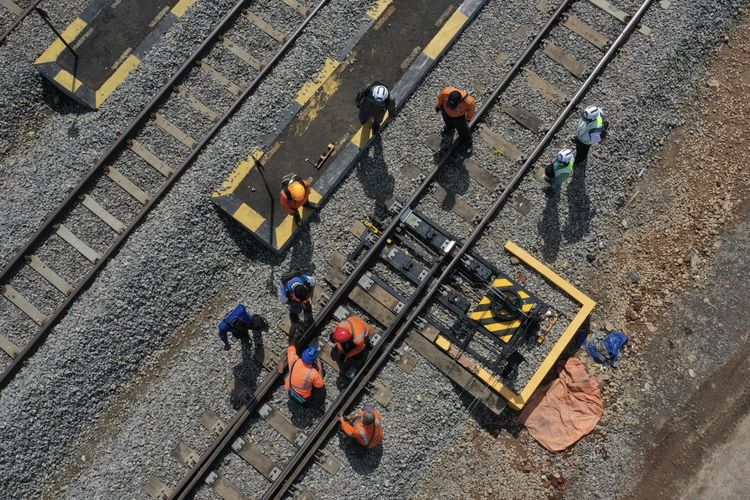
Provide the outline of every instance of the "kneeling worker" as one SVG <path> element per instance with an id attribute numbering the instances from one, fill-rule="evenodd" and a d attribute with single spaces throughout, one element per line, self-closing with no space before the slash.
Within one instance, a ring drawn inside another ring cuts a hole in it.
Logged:
<path id="1" fill-rule="evenodd" d="M 357 93 L 355 100 L 359 109 L 359 120 L 361 124 L 365 123 L 371 118 L 373 119 L 372 128 L 372 136 L 376 135 L 387 110 L 392 116 L 394 113 L 391 96 L 387 88 L 377 80 L 364 88 Z"/>
<path id="2" fill-rule="evenodd" d="M 309 347 L 304 350 L 301 357 L 297 353 L 296 345 L 292 344 L 288 347 L 287 354 L 287 358 L 289 370 L 285 379 L 285 388 L 287 389 L 290 399 L 302 405 L 307 406 L 309 402 L 317 402 L 317 398 L 313 398 L 315 392 L 325 397 L 324 391 L 320 391 L 325 387 L 324 374 L 322 364 L 318 358 L 318 350 L 314 347 Z M 313 390 L 318 388 L 318 392 Z"/>
<path id="3" fill-rule="evenodd" d="M 298 211 L 301 207 L 306 206 L 310 208 L 316 208 L 308 201 L 311 191 L 311 187 L 312 177 L 304 179 L 294 173 L 285 177 L 282 181 L 282 187 L 280 195 L 280 199 L 282 206 L 288 215 L 291 215 L 297 225 L 301 225 L 302 220 Z"/>
<path id="4" fill-rule="evenodd" d="M 365 405 L 363 409 L 359 412 L 346 418 L 340 415 L 339 420 L 342 432 L 346 435 L 351 438 L 359 445 L 365 448 L 373 448 L 381 444 L 383 439 L 382 418 L 379 412 L 370 405 Z"/>
<path id="5" fill-rule="evenodd" d="M 369 344 L 369 338 L 372 333 L 372 328 L 361 318 L 357 316 L 349 316 L 338 324 L 330 336 L 331 340 L 336 343 L 336 350 L 344 372 L 350 366 L 359 367 L 364 361 Z"/>
<path id="6" fill-rule="evenodd" d="M 219 337 L 224 344 L 224 350 L 229 350 L 230 346 L 227 333 L 231 333 L 237 340 L 244 343 L 249 341 L 249 330 L 254 330 L 262 328 L 263 320 L 259 316 L 253 315 L 247 312 L 245 305 L 240 304 L 219 323 Z"/>

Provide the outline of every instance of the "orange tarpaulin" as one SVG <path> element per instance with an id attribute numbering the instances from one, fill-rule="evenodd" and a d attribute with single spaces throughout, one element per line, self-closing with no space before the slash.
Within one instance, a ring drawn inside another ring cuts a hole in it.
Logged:
<path id="1" fill-rule="evenodd" d="M 560 451 L 572 445 L 594 429 L 603 414 L 603 409 L 601 393 L 597 379 L 588 373 L 583 363 L 577 358 L 568 358 L 563 367 L 558 364 L 559 377 L 535 394 L 527 404 L 519 416 L 519 420 L 529 431 L 534 438 L 550 451 Z"/>

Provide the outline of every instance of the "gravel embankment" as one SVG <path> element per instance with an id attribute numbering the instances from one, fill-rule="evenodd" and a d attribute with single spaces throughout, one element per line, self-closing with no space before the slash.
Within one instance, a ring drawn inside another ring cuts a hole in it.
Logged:
<path id="1" fill-rule="evenodd" d="M 13 252 L 18 249 L 75 185 L 132 119 L 200 43 L 236 1 L 223 0 L 216 2 L 197 2 L 164 36 L 149 53 L 145 60 L 109 98 L 98 111 L 90 111 L 62 95 L 38 73 L 33 63 L 55 38 L 39 16 L 32 12 L 12 34 L 0 50 L 0 129 L 0 210 L 4 215 L 0 221 L 0 265 L 6 264 Z M 89 2 L 82 0 L 67 0 L 43 5 L 54 25 L 61 31 Z"/>
<path id="2" fill-rule="evenodd" d="M 372 204 L 361 200 L 404 196 L 416 187 L 398 171 L 408 161 L 427 171 L 426 133 L 438 132 L 441 126 L 431 110 L 435 93 L 446 83 L 462 82 L 480 98 L 487 96 L 508 66 L 493 62 L 499 51 L 518 55 L 529 40 L 515 35 L 524 23 L 532 34 L 543 19 L 524 1 L 511 5 L 492 2 L 383 134 L 382 157 L 368 154 L 286 256 L 274 257 L 256 247 L 243 232 L 221 215 L 207 201 L 208 194 L 259 139 L 260 126 L 274 127 L 260 104 L 281 100 L 316 68 L 330 46 L 311 48 L 304 36 L 293 53 L 239 113 L 151 215 L 56 328 L 48 341 L 4 393 L 0 405 L 1 438 L 13 461 L 0 461 L 4 490 L 17 497 L 68 484 L 67 496 L 137 496 L 147 477 L 158 476 L 173 484 L 182 470 L 170 455 L 179 440 L 200 452 L 211 439 L 198 424 L 200 413 L 209 408 L 227 420 L 233 411 L 224 386 L 234 370 L 250 381 L 262 377 L 247 359 L 233 366 L 239 349 L 224 354 L 214 336 L 217 319 L 236 302 L 243 301 L 274 323 L 283 313 L 273 292 L 282 273 L 300 269 L 323 274 L 331 251 L 352 246 L 348 225 L 372 212 Z M 565 193 L 558 203 L 560 221 L 572 217 L 556 242 L 548 224 L 551 212 L 533 179 L 526 181 L 520 192 L 533 201 L 531 215 L 506 221 L 496 223 L 479 249 L 487 259 L 498 256 L 496 244 L 510 238 L 542 257 L 575 282 L 582 282 L 587 268 L 577 265 L 601 242 L 608 243 L 606 229 L 616 224 L 617 199 L 610 194 L 646 164 L 646 154 L 679 119 L 678 111 L 690 98 L 701 69 L 698 63 L 727 28 L 734 7 L 746 2 L 701 2 L 688 5 L 655 6 L 644 21 L 656 31 L 650 41 L 637 34 L 589 97 L 610 111 L 614 140 L 592 152 L 586 185 L 590 198 L 597 201 L 596 215 L 569 212 Z M 475 466 L 484 453 L 495 467 L 529 452 L 508 434 L 520 431 L 509 419 L 490 420 L 481 408 L 465 410 L 472 403 L 420 357 L 417 369 L 408 378 L 391 366 L 381 374 L 394 393 L 394 400 L 384 414 L 387 441 L 380 457 L 363 457 L 332 440 L 326 447 L 346 464 L 334 480 L 313 468 L 303 483 L 320 498 L 339 497 L 342 490 L 363 491 L 375 485 L 382 496 L 443 496 L 519 494 L 518 483 L 529 497 L 547 494 L 539 480 L 485 482 L 481 490 L 463 486 L 465 477 L 502 477 L 495 468 L 482 475 Z M 333 30 L 353 29 L 361 19 L 367 2 L 333 2 L 328 13 L 312 26 L 310 37 L 322 42 Z M 464 441 L 479 422 L 500 433 L 499 447 Z M 448 171 L 446 183 L 481 210 L 490 204 L 467 179 L 462 192 Z M 234 457 L 222 471 L 239 485 L 250 480 L 250 468 Z M 476 159 L 503 179 L 509 175 L 477 141 Z M 286 338 L 274 328 L 256 340 L 281 353 Z M 440 220 L 457 233 L 466 234 L 465 223 L 442 215 Z M 56 481 L 34 477 L 35 470 L 66 474 Z M 286 443 L 277 442 L 270 454 L 281 458 L 290 452 Z M 608 474 L 605 491 L 617 491 L 617 477 Z M 583 477 L 588 466 L 581 460 L 570 471 Z M 584 451 L 590 460 L 599 450 L 592 441 Z M 524 146 L 533 142 L 521 133 L 511 138 Z M 657 118 L 645 120 L 643 109 L 652 110 Z M 622 8 L 633 10 L 634 1 L 621 1 Z M 613 466 L 602 459 L 594 465 L 600 469 Z M 274 441 L 266 428 L 258 438 Z M 613 437 L 611 446 L 618 447 L 625 438 Z M 497 257 L 497 265 L 505 268 L 505 258 Z M 615 30 L 610 19 L 600 25 Z M 140 367 L 139 376 L 127 384 Z"/>
<path id="3" fill-rule="evenodd" d="M 730 41 L 724 34 L 747 2 L 700 2 L 689 5 L 655 4 L 643 22 L 655 29 L 651 41 L 637 33 L 585 101 L 601 104 L 610 114 L 614 137 L 606 146 L 592 151 L 586 175 L 573 179 L 558 202 L 547 202 L 535 193 L 541 185 L 527 179 L 518 191 L 533 201 L 531 214 L 521 221 L 512 209 L 503 213 L 514 221 L 498 220 L 480 248 L 493 240 L 512 239 L 537 254 L 599 302 L 592 324 L 594 331 L 625 326 L 632 340 L 623 369 L 614 372 L 590 366 L 603 383 L 605 415 L 599 427 L 569 452 L 549 454 L 512 420 L 498 421 L 486 412 L 467 423 L 462 437 L 416 490 L 419 498 L 465 495 L 493 497 L 515 496 L 532 497 L 566 495 L 608 499 L 623 494 L 636 478 L 646 449 L 652 446 L 647 432 L 681 416 L 680 406 L 716 363 L 722 363 L 737 339 L 730 333 L 720 340 L 708 332 L 697 341 L 661 337 L 670 320 L 658 324 L 680 283 L 694 275 L 697 287 L 704 287 L 712 272 L 703 269 L 704 259 L 720 247 L 708 244 L 716 234 L 716 225 L 727 221 L 725 195 L 742 181 L 724 182 L 737 171 L 734 165 L 725 173 L 717 167 L 723 161 L 708 158 L 706 175 L 682 176 L 690 154 L 705 153 L 709 145 L 701 145 L 668 158 L 659 149 L 674 127 L 691 125 L 678 141 L 690 143 L 715 126 L 692 116 L 694 99 L 705 72 L 706 61 L 717 44 Z M 730 104 L 717 107 L 709 97 L 705 114 L 724 113 L 740 108 Z M 638 188 L 640 195 L 627 213 L 621 210 Z M 500 485 L 481 480 L 486 477 L 503 477 Z M 699 329 L 704 322 L 698 318 L 689 328 Z M 586 254 L 595 255 L 594 265 L 586 262 Z M 645 167 L 646 183 L 636 176 Z M 670 307 L 669 311 L 679 317 L 685 313 Z M 651 351 L 648 362 L 638 359 Z M 738 68 L 734 60 L 723 67 Z"/>

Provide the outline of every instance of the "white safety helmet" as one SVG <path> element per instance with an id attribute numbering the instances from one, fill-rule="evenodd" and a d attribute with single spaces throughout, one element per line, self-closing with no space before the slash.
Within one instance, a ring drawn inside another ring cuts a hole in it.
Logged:
<path id="1" fill-rule="evenodd" d="M 592 121 L 604 115 L 604 113 L 602 109 L 596 106 L 588 106 L 582 114 L 582 118 L 588 121 Z"/>
<path id="2" fill-rule="evenodd" d="M 565 164 L 569 163 L 574 158 L 573 153 L 570 149 L 563 149 L 558 152 L 555 158 L 556 161 L 560 163 Z"/>
<path id="3" fill-rule="evenodd" d="M 389 95 L 389 91 L 385 86 L 381 85 L 377 85 L 372 88 L 372 96 L 374 100 L 380 103 L 384 102 L 388 99 Z"/>

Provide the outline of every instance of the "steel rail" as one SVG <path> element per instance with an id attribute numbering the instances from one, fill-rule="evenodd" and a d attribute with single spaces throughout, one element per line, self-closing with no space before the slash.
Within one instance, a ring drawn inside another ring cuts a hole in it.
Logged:
<path id="1" fill-rule="evenodd" d="M 268 394 L 280 380 L 287 363 L 285 356 L 280 362 L 277 371 L 268 374 L 258 387 L 251 398 L 240 408 L 221 433 L 200 457 L 196 466 L 187 471 L 178 484 L 172 491 L 169 498 L 183 499 L 187 497 L 223 454 L 225 449 L 234 441 L 235 436 L 246 422 L 257 410 Z M 389 235 L 393 233 L 400 223 L 400 216 L 395 218 L 392 222 L 382 233 L 371 249 L 362 257 L 359 263 L 334 293 L 323 308 L 315 317 L 312 324 L 305 332 L 299 343 L 309 343 L 339 305 L 347 296 L 367 269 L 369 262 L 379 255 Z M 574 0 L 564 0 L 507 74 L 490 98 L 479 110 L 469 125 L 471 130 L 487 112 L 500 93 L 507 88 L 523 66 L 534 53 L 540 43 L 549 33 L 563 13 L 567 10 Z M 421 198 L 442 167 L 449 162 L 451 156 L 460 143 L 456 140 L 442 157 L 438 164 L 413 195 L 402 211 L 401 215 Z"/>
<path id="2" fill-rule="evenodd" d="M 33 10 L 37 7 L 41 0 L 34 0 L 30 6 L 28 7 L 19 15 L 16 18 L 9 28 L 4 31 L 0 37 L 0 46 L 2 46 L 6 39 L 9 35 L 31 12 Z"/>
<path id="3" fill-rule="evenodd" d="M 97 273 L 124 242 L 132 231 L 139 225 L 151 209 L 174 184 L 213 137 L 233 115 L 239 107 L 278 63 L 316 15 L 331 0 L 321 0 L 269 62 L 197 145 L 183 163 L 178 166 L 171 177 L 166 181 L 141 210 L 135 218 L 104 253 L 101 258 L 87 273 L 74 290 L 49 317 L 47 321 L 14 359 L 11 365 L 4 371 L 0 380 L 0 391 L 4 388 L 23 363 L 38 347 L 77 296 L 89 285 Z M 181 77 L 183 73 L 206 47 L 211 40 L 207 39 L 195 53 L 190 63 L 186 63 L 142 112 L 133 122 L 126 132 L 121 135 L 116 145 L 111 147 L 105 155 L 50 217 L 0 275 L 0 281 L 5 281 L 6 277 L 19 265 L 31 248 L 38 244 L 62 212 L 70 207 L 117 148 L 122 147 L 129 134 L 135 130 L 142 120 Z M 221 33 L 223 26 L 233 18 L 247 0 L 241 0 L 223 20 L 221 25 L 212 32 L 209 38 L 214 39 Z"/>
<path id="4" fill-rule="evenodd" d="M 635 29 L 643 16 L 652 4 L 654 0 L 645 0 L 615 41 L 610 47 L 537 146 L 487 212 L 466 240 L 451 257 L 447 267 L 435 281 L 431 280 L 439 264 L 435 265 L 412 297 L 412 300 L 425 289 L 428 282 L 433 284 L 415 308 L 405 307 L 393 323 L 383 335 L 384 339 L 379 345 L 389 345 L 382 348 L 376 358 L 375 353 L 367 358 L 364 366 L 352 382 L 339 396 L 324 420 L 319 422 L 265 495 L 263 499 L 280 499 L 289 489 L 320 447 L 335 428 L 337 421 L 335 417 L 353 404 L 364 388 L 388 359 L 390 354 L 408 334 L 417 318 L 432 301 L 437 292 L 453 273 L 465 255 L 479 239 L 521 181 L 564 124 L 584 96 Z M 410 310 L 408 317 L 395 334 L 390 333 L 404 316 L 406 309 Z M 440 262 L 447 260 L 448 254 L 444 254 Z"/>

